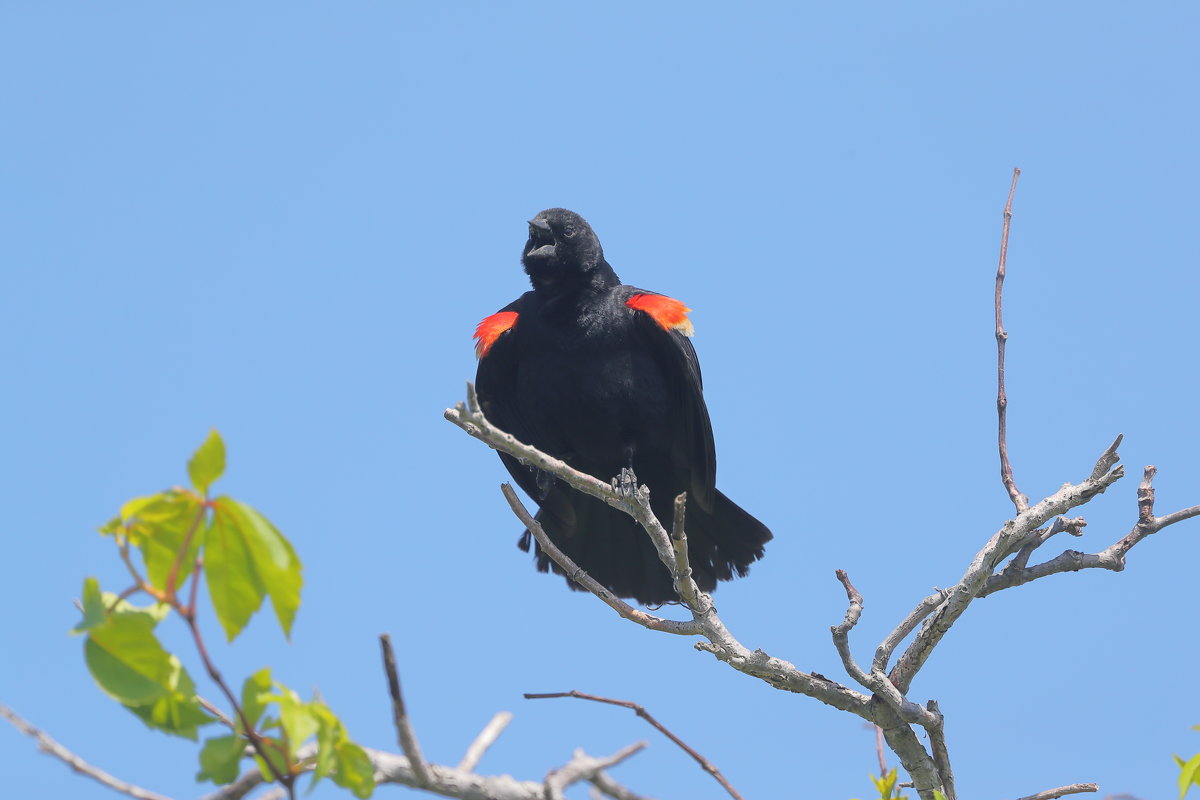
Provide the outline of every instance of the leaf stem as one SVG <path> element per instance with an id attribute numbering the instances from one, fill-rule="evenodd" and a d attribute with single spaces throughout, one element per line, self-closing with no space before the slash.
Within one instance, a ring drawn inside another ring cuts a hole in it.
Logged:
<path id="1" fill-rule="evenodd" d="M 207 510 L 212 506 L 209 500 L 205 497 L 201 502 L 199 509 L 188 530 L 166 580 L 164 592 L 167 597 L 174 599 L 177 579 L 179 570 L 188 551 L 193 537 L 201 521 L 206 515 Z"/>

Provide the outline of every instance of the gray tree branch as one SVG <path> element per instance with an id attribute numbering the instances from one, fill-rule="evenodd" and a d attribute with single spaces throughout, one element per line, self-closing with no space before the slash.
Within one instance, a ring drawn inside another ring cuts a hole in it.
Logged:
<path id="1" fill-rule="evenodd" d="M 457 766 L 458 770 L 473 771 L 487 750 L 496 740 L 511 721 L 513 716 L 510 712 L 498 712 L 479 734 L 469 747 L 463 758 Z"/>
<path id="2" fill-rule="evenodd" d="M 22 718 L 6 706 L 0 704 L 0 716 L 6 719 L 20 731 L 36 740 L 40 750 L 62 761 L 77 773 L 87 776 L 116 791 L 140 800 L 171 800 L 168 797 L 123 781 L 92 765 Z"/>
<path id="3" fill-rule="evenodd" d="M 1048 790 L 1020 798 L 1018 800 L 1050 800 L 1071 794 L 1094 792 L 1098 792 L 1098 785 L 1094 783 L 1077 783 Z"/>

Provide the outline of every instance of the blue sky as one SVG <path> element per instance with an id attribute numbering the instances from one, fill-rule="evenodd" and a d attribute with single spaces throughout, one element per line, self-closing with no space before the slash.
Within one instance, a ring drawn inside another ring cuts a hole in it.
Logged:
<path id="1" fill-rule="evenodd" d="M 645 632 L 531 568 L 497 485 L 507 477 L 495 456 L 440 418 L 473 374 L 472 327 L 527 288 L 518 261 L 527 219 L 543 207 L 568 206 L 589 218 L 624 281 L 681 298 L 691 306 L 719 452 L 719 486 L 776 531 L 763 563 L 715 596 L 723 617 L 743 642 L 832 677 L 842 674 L 827 630 L 845 611 L 834 569 L 846 568 L 867 601 L 853 644 L 864 657 L 931 586 L 951 584 L 1011 510 L 996 468 L 991 294 L 1003 202 L 1012 166 L 1021 166 L 1007 296 L 1011 447 L 1018 484 L 1034 497 L 1081 478 L 1118 431 L 1131 477 L 1086 508 L 1086 550 L 1102 549 L 1130 528 L 1141 466 L 1158 464 L 1159 513 L 1200 502 L 1200 436 L 1196 423 L 1198 318 L 1197 7 L 1185 3 L 821 4 L 426 3 L 90 4 L 9 2 L 0 11 L 0 247 L 5 526 L 0 700 L 114 774 L 175 797 L 195 797 L 196 747 L 149 731 L 96 690 L 85 670 L 71 602 L 87 574 L 114 588 L 124 577 L 109 543 L 93 531 L 127 498 L 185 480 L 184 460 L 213 425 L 226 437 L 230 464 L 220 489 L 260 507 L 292 540 L 305 564 L 306 590 L 290 646 L 264 615 L 230 648 L 212 634 L 214 659 L 236 680 L 265 664 L 302 692 L 316 685 L 362 743 L 388 748 L 395 743 L 375 636 L 391 631 L 425 754 L 451 764 L 496 710 L 517 715 L 480 770 L 537 779 L 579 747 L 601 754 L 646 737 L 653 746 L 614 773 L 635 790 L 659 797 L 719 797 L 717 785 L 630 713 L 571 701 L 521 701 L 521 692 L 576 689 L 640 701 L 718 766 L 747 797 L 865 795 L 874 739 L 857 719 L 742 677 L 676 638 Z M 963 795 L 1008 798 L 1075 781 L 1100 781 L 1103 792 L 1159 799 L 1176 791 L 1171 753 L 1199 750 L 1195 582 L 1200 523 L 1159 533 L 1132 552 L 1127 572 L 1063 575 L 979 601 L 946 639 L 913 687 L 913 700 L 939 699 Z M 12 797 L 109 798 L 0 725 L 0 759 Z M 200 676 L 178 632 L 167 638 Z"/>

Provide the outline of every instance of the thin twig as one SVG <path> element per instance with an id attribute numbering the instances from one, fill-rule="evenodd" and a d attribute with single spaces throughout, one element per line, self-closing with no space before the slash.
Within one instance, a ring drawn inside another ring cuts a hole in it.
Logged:
<path id="1" fill-rule="evenodd" d="M 487 750 L 497 739 L 514 717 L 510 712 L 503 711 L 497 713 L 485 727 L 471 744 L 456 769 L 469 772 L 474 770 Z"/>
<path id="2" fill-rule="evenodd" d="M 199 655 L 208 675 L 226 697 L 254 750 L 266 764 L 273 779 L 287 788 L 290 796 L 294 795 L 295 775 L 281 773 L 267 752 L 267 745 L 254 727 L 250 723 L 237 699 L 210 658 L 197 622 L 196 608 L 189 610 L 183 608 L 173 593 L 167 601 L 183 618 L 191 633 Z"/>
<path id="3" fill-rule="evenodd" d="M 995 294 L 995 332 L 998 356 L 997 363 L 998 383 L 997 400 L 998 422 L 998 439 L 1002 481 L 1018 513 L 1024 512 L 1029 506 L 1028 497 L 1019 491 L 1014 479 L 1007 447 L 1007 426 L 1006 413 L 1008 402 L 1005 389 L 1005 346 L 1008 335 L 1003 326 L 1002 317 L 1002 294 L 1006 271 L 1006 261 L 1009 235 L 1012 216 L 1012 204 L 1020 169 L 1014 168 L 1010 190 L 1003 214 L 1003 227 L 999 261 L 996 277 Z"/>
<path id="4" fill-rule="evenodd" d="M 389 692 L 392 700 L 394 721 L 400 747 L 408 759 L 419 784 L 423 786 L 430 786 L 433 780 L 427 763 L 424 758 L 407 714 L 400 686 L 393 648 L 388 633 L 379 636 L 383 659 L 388 681 Z"/>
<path id="5" fill-rule="evenodd" d="M 880 772 L 880 777 L 886 777 L 888 773 L 884 749 L 884 740 L 882 728 L 877 725 L 870 725 L 874 729 L 876 744 L 876 752 L 879 764 Z"/>
<path id="6" fill-rule="evenodd" d="M 634 608 L 619 598 L 580 568 L 552 542 L 540 524 L 526 509 L 510 485 L 506 483 L 500 487 L 514 513 L 533 535 L 542 551 L 558 564 L 573 581 L 601 599 L 621 616 L 649 629 L 680 635 L 698 635 L 702 633 L 701 627 L 695 622 L 670 620 L 652 615 Z"/>
<path id="7" fill-rule="evenodd" d="M 186 610 L 188 616 L 195 616 L 197 605 L 197 593 L 203 568 L 203 558 L 198 554 L 195 559 L 191 578 L 192 582 L 191 584 L 188 605 Z"/>
<path id="8" fill-rule="evenodd" d="M 6 719 L 21 732 L 35 739 L 40 750 L 59 759 L 68 765 L 74 771 L 87 776 L 118 792 L 125 794 L 138 800 L 171 800 L 165 796 L 123 781 L 92 765 L 22 718 L 6 706 L 0 704 L 0 716 Z"/>
<path id="9" fill-rule="evenodd" d="M 623 707 L 630 709 L 681 748 L 689 755 L 707 772 L 736 800 L 742 800 L 741 796 L 722 774 L 720 770 L 663 725 L 641 705 L 630 701 L 608 698 L 572 690 L 567 692 L 547 693 L 524 693 L 526 699 L 576 698 Z"/>
<path id="10" fill-rule="evenodd" d="M 222 724 L 231 729 L 235 729 L 235 724 L 222 710 L 209 700 L 197 695 L 196 699 L 201 706 L 218 720 Z"/>
<path id="11" fill-rule="evenodd" d="M 588 780 L 596 774 L 620 763 L 645 748 L 648 744 L 643 741 L 629 745 L 611 756 L 600 758 L 589 756 L 581 750 L 577 749 L 568 763 L 562 767 L 549 773 L 545 780 L 545 794 L 548 800 L 565 800 L 563 791 L 567 786 L 582 780 Z"/>
<path id="12" fill-rule="evenodd" d="M 592 791 L 597 792 L 617 800 L 651 800 L 651 798 L 636 794 L 613 779 L 603 770 L 597 772 L 589 779 L 593 786 Z"/>
<path id="13" fill-rule="evenodd" d="M 1078 783 L 1041 792 L 1020 798 L 1018 800 L 1052 800 L 1067 795 L 1081 793 L 1094 792 L 1098 792 L 1098 785 L 1094 783 Z"/>

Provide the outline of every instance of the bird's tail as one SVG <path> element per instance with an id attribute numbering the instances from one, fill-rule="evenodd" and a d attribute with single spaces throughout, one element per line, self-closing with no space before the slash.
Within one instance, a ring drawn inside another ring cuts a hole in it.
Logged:
<path id="1" fill-rule="evenodd" d="M 678 600 L 669 571 L 663 566 L 646 532 L 626 514 L 598 500 L 562 486 L 548 492 L 536 517 L 554 543 L 587 573 L 619 597 L 631 597 L 646 605 Z M 685 525 L 689 544 L 689 558 L 696 584 L 705 592 L 714 590 L 718 581 L 744 576 L 753 562 L 762 557 L 765 544 L 773 535 L 763 524 L 717 490 L 711 514 L 689 500 Z M 538 569 L 564 575 L 571 589 L 582 589 L 534 543 L 534 551 Z M 654 508 L 666 528 L 671 526 L 671 510 Z M 522 550 L 530 549 L 530 535 L 526 530 L 519 543 Z"/>

